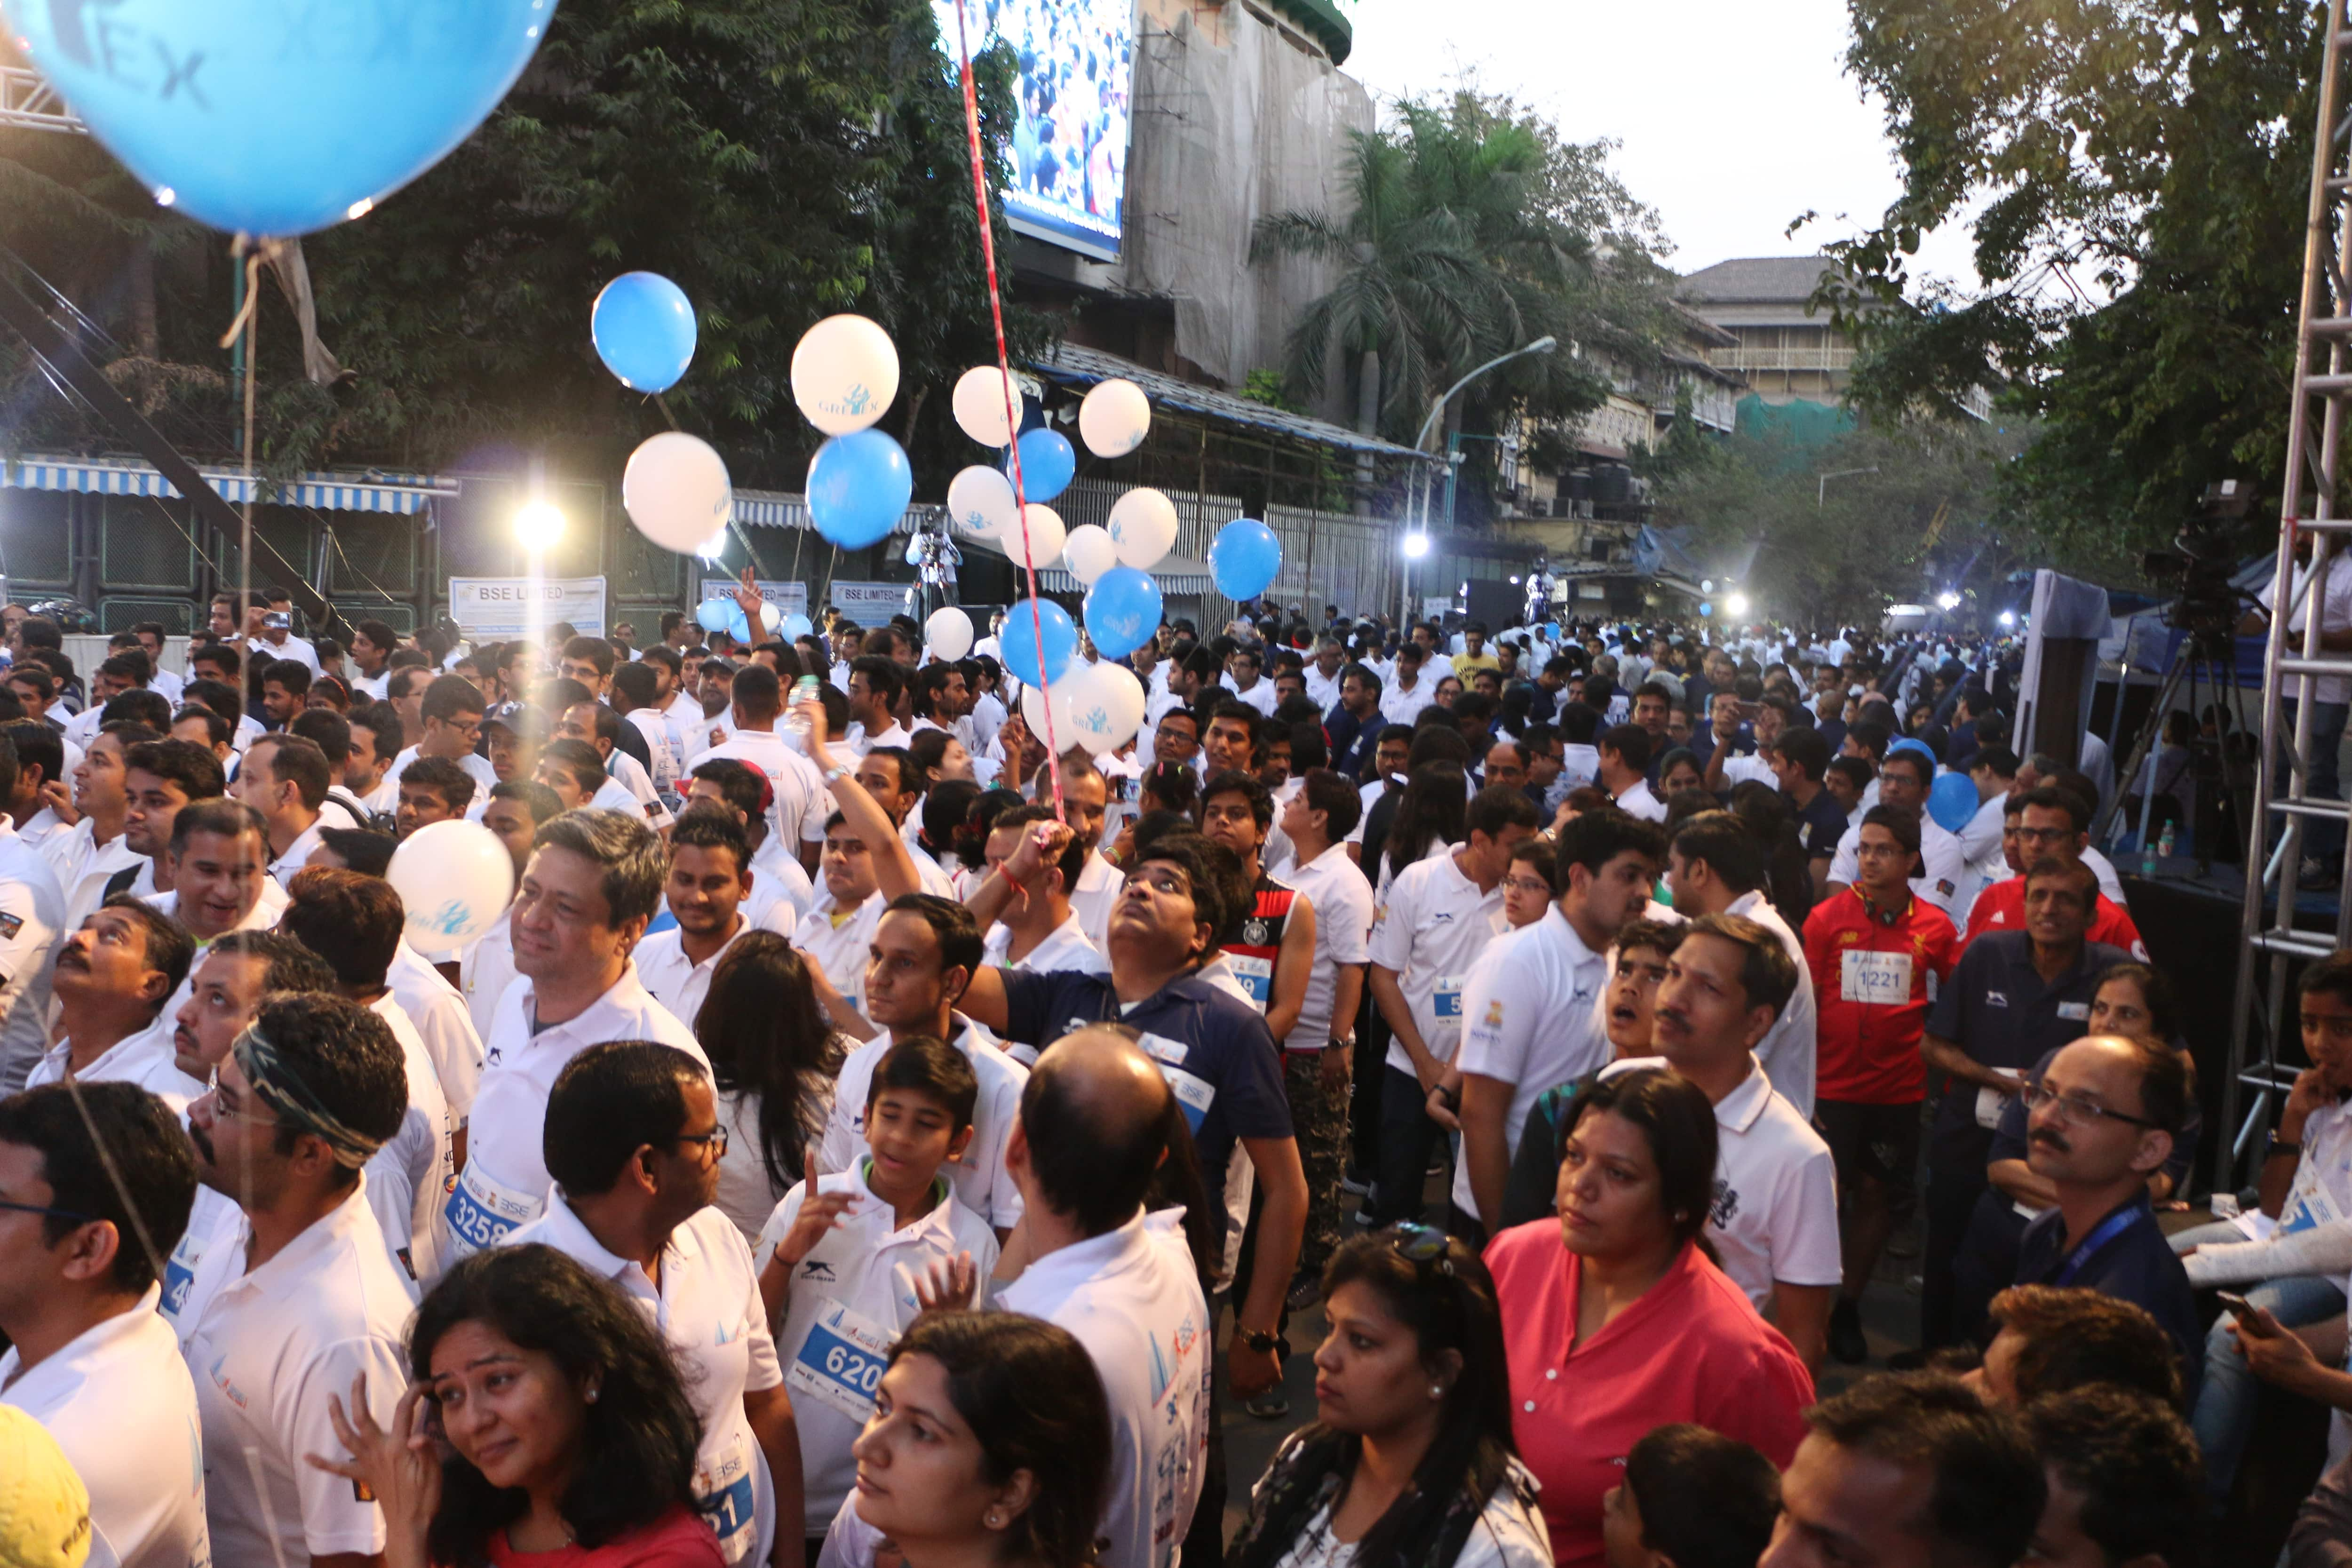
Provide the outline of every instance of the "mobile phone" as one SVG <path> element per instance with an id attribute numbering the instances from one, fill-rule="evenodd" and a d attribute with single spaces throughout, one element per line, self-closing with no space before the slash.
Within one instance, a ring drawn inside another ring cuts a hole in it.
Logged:
<path id="1" fill-rule="evenodd" d="M 2262 1337 L 2266 1337 L 2268 1331 L 2262 1324 L 2257 1315 L 2257 1310 L 2243 1295 L 2217 1290 L 2216 1297 L 2221 1305 L 2231 1313 L 2242 1331 Z"/>

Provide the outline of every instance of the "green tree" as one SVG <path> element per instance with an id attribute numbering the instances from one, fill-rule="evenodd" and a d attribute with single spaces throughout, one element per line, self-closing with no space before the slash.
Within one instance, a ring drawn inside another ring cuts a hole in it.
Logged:
<path id="1" fill-rule="evenodd" d="M 944 402 L 923 394 L 994 353 L 972 205 L 960 89 L 945 69 L 927 0 L 566 0 L 534 62 L 501 107 L 456 153 L 367 216 L 308 242 L 322 336 L 351 373 L 331 389 L 302 380 L 291 319 L 270 295 L 261 328 L 264 447 L 277 469 L 344 461 L 436 468 L 491 444 L 536 448 L 562 469 L 610 474 L 635 442 L 668 425 L 662 409 L 619 386 L 594 358 L 588 315 L 602 283 L 633 268 L 672 277 L 696 303 L 701 335 L 694 368 L 666 401 L 679 425 L 714 441 L 740 485 L 795 488 L 817 437 L 790 400 L 789 358 L 800 334 L 820 316 L 849 310 L 871 315 L 893 333 L 902 360 L 901 396 L 885 426 L 916 449 L 918 466 L 950 440 Z M 152 208 L 100 150 L 75 139 L 17 133 L 0 142 L 0 188 L 38 194 L 38 202 L 10 202 L 0 233 L 37 265 L 89 252 L 110 258 L 145 237 L 159 254 L 159 357 L 179 374 L 152 373 L 156 394 L 217 449 L 236 426 L 216 338 L 229 313 L 226 242 Z M 1011 112 L 1009 52 L 978 61 L 992 180 Z M 60 279 L 121 341 L 126 318 L 103 261 Z M 1012 313 L 1016 354 L 1038 345 L 1035 319 Z"/>
<path id="2" fill-rule="evenodd" d="M 1829 247 L 1855 275 L 1822 297 L 1863 327 L 1868 352 L 1856 374 L 1855 399 L 1880 419 L 1955 404 L 1994 366 L 2006 380 L 2005 415 L 2040 422 L 2040 437 L 2008 473 L 2021 519 L 2056 548 L 2092 550 L 2168 539 L 2206 483 L 2234 475 L 2275 486 L 2283 455 L 2319 42 L 2315 7 L 2292 0 L 1848 0 L 1855 32 L 1848 68 L 1885 103 L 1906 187 L 1870 233 Z M 1969 224 L 1976 277 L 1964 288 L 1926 286 L 1911 271 L 1922 233 L 1957 220 Z"/>

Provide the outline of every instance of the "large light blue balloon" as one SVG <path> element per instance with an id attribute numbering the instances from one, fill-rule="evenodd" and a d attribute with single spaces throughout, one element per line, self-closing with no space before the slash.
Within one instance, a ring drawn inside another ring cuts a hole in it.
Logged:
<path id="1" fill-rule="evenodd" d="M 720 628 L 739 643 L 751 644 L 753 640 L 748 616 L 740 604 L 730 599 L 722 602 L 725 616 L 725 625 Z"/>
<path id="2" fill-rule="evenodd" d="M 877 429 L 869 428 L 828 439 L 811 461 L 806 486 L 806 500 L 814 524 L 823 537 L 845 549 L 861 548 L 884 539 L 905 513 L 911 498 L 913 474 L 906 453 L 895 439 Z"/>
<path id="3" fill-rule="evenodd" d="M 1018 442 L 1022 497 L 1029 502 L 1049 502 L 1060 495 L 1075 477 L 1076 455 L 1071 444 L 1062 435 L 1042 426 L 1020 436 Z M 1013 471 L 1009 458 L 1006 470 L 1009 477 Z"/>
<path id="4" fill-rule="evenodd" d="M 224 230 L 264 236 L 296 236 L 359 216 L 455 150 L 502 99 L 546 34 L 557 0 L 11 0 L 7 17 L 37 68 L 99 138 L 151 191 L 157 202 Z"/>
<path id="5" fill-rule="evenodd" d="M 1946 773 L 1936 778 L 1929 793 L 1927 806 L 1930 818 L 1948 832 L 1958 833 L 1973 818 L 1980 805 L 1975 786 L 1968 774 L 1958 773 Z"/>
<path id="6" fill-rule="evenodd" d="M 705 631 L 716 632 L 727 629 L 729 623 L 728 611 L 733 607 L 729 600 L 709 598 L 700 602 L 696 610 L 697 624 Z"/>
<path id="7" fill-rule="evenodd" d="M 592 338 L 602 361 L 616 378 L 631 389 L 650 395 L 665 392 L 685 375 L 695 352 L 698 333 L 694 310 L 684 291 L 667 279 L 653 272 L 633 271 L 614 279 L 600 292 L 592 312 Z"/>
<path id="8" fill-rule="evenodd" d="M 810 634 L 813 626 L 810 618 L 804 615 L 792 612 L 783 617 L 780 629 L 785 640 L 792 640 Z"/>
<path id="9" fill-rule="evenodd" d="M 1240 601 L 1255 598 L 1271 584 L 1280 569 L 1281 551 L 1279 541 L 1264 523 L 1250 518 L 1234 519 L 1223 527 L 1212 546 L 1210 559 L 1216 585 L 1226 597 Z"/>
<path id="10" fill-rule="evenodd" d="M 1066 612 L 1055 602 L 1023 600 L 1009 606 L 1001 642 L 1003 666 L 1022 681 L 1031 686 L 1046 685 L 1063 679 L 1076 657 L 1077 632 Z M 1042 658 L 1037 632 L 1041 621 L 1043 632 Z"/>
<path id="11" fill-rule="evenodd" d="M 1126 657 L 1151 637 L 1160 622 L 1163 600 L 1160 589 L 1147 572 L 1121 565 L 1101 574 L 1084 600 L 1083 616 L 1088 632 L 1102 657 L 1114 659 Z"/>

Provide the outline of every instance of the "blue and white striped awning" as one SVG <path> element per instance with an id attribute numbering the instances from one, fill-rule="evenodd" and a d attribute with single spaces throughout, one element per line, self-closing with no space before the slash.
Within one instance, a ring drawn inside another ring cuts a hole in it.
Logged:
<path id="1" fill-rule="evenodd" d="M 738 489 L 732 491 L 734 521 L 744 526 L 810 529 L 813 525 L 803 495 L 798 493 L 761 491 Z M 920 522 L 935 522 L 942 509 L 934 505 L 919 503 L 909 507 L 890 530 L 891 537 L 911 533 Z"/>
<path id="2" fill-rule="evenodd" d="M 424 510 L 432 500 L 457 496 L 457 480 L 435 477 L 374 472 L 356 474 L 309 473 L 277 487 L 259 478 L 249 482 L 240 470 L 201 467 L 199 470 L 226 500 L 240 505 L 257 491 L 261 503 L 298 505 L 316 510 L 362 511 L 411 515 Z M 178 500 L 181 492 L 152 466 L 141 463 L 28 455 L 0 466 L 0 488 Z"/>

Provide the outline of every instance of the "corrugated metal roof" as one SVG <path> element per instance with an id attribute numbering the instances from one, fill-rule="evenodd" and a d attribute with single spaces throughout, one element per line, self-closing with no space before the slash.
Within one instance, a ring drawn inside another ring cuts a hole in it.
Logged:
<path id="1" fill-rule="evenodd" d="M 1433 456 L 1307 416 L 1290 413 L 1225 393 L 1188 383 L 1102 351 L 1064 342 L 1031 367 L 1047 378 L 1068 384 L 1087 385 L 1119 377 L 1135 383 L 1155 405 L 1183 410 L 1223 422 L 1286 436 L 1297 441 L 1342 450 L 1432 461 Z"/>
<path id="2" fill-rule="evenodd" d="M 1685 276 L 1674 292 L 1683 300 L 1703 303 L 1801 303 L 1811 298 L 1823 275 L 1836 265 L 1825 255 L 1797 257 L 1733 258 Z"/>

